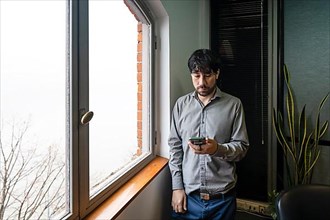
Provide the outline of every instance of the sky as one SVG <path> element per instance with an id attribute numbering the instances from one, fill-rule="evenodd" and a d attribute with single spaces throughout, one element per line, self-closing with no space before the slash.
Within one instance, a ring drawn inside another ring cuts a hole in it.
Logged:
<path id="1" fill-rule="evenodd" d="M 66 138 L 65 129 L 67 117 L 66 112 L 67 80 L 67 45 L 66 20 L 68 13 L 66 1 L 62 0 L 36 1 L 0 1 L 0 106 L 1 142 L 9 144 L 12 125 L 18 130 L 26 122 L 28 126 L 24 141 L 24 148 L 37 148 L 39 153 L 45 152 L 49 145 L 58 146 L 64 158 Z M 129 158 L 136 149 L 136 72 L 137 22 L 122 1 L 91 1 L 89 7 L 89 38 L 90 42 L 89 55 L 90 60 L 89 67 L 90 110 L 94 111 L 94 117 L 90 124 L 90 146 L 91 176 L 106 175 L 122 163 L 125 159 Z"/>

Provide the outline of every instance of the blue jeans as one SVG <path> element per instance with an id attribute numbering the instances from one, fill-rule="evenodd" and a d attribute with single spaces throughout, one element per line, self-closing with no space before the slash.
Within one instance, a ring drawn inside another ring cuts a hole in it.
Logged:
<path id="1" fill-rule="evenodd" d="M 214 220 L 234 220 L 236 209 L 236 196 L 232 195 L 221 198 L 206 200 L 201 199 L 199 194 L 192 194 L 187 196 L 187 211 L 184 213 L 176 213 L 172 210 L 172 219 L 181 220 L 192 220 L 196 219 L 203 220 L 201 219 Z"/>

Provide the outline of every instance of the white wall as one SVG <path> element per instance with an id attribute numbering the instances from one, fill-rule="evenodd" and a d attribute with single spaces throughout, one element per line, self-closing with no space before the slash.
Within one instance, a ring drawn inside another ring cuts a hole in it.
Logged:
<path id="1" fill-rule="evenodd" d="M 209 0 L 152 0 L 147 2 L 156 20 L 157 49 L 156 54 L 156 70 L 157 78 L 156 85 L 157 89 L 156 94 L 157 106 L 156 111 L 158 124 L 156 126 L 158 143 L 156 151 L 158 155 L 168 158 L 168 149 L 167 140 L 169 132 L 171 110 L 175 102 L 178 97 L 192 91 L 193 89 L 189 72 L 187 65 L 187 61 L 192 52 L 201 48 L 209 48 Z M 151 219 L 155 220 L 160 219 L 169 219 L 171 198 L 171 178 L 167 167 L 153 180 L 121 214 L 117 219 Z"/>
<path id="2" fill-rule="evenodd" d="M 170 103 L 172 108 L 176 99 L 180 96 L 193 90 L 189 71 L 187 65 L 187 61 L 194 50 L 202 48 L 209 48 L 209 7 L 208 1 L 201 0 L 197 1 L 177 0 L 178 1 L 164 0 L 162 2 L 166 11 L 167 11 L 169 17 L 170 53 Z"/>
<path id="3" fill-rule="evenodd" d="M 157 154 L 167 158 L 168 154 L 167 140 L 170 123 L 170 112 L 177 98 L 182 95 L 192 91 L 193 87 L 191 81 L 190 74 L 187 65 L 187 61 L 193 51 L 202 48 L 209 48 L 209 0 L 161 0 L 163 1 L 156 0 L 154 1 L 149 1 L 149 5 L 152 9 L 156 18 L 156 31 L 158 48 L 156 54 L 157 63 L 156 66 L 156 71 L 158 82 L 157 87 L 159 90 L 157 94 L 158 106 L 156 110 L 159 123 L 157 127 L 158 140 Z"/>

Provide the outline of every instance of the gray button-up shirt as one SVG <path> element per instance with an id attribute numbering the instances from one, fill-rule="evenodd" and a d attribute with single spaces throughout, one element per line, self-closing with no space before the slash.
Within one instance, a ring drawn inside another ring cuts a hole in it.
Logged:
<path id="1" fill-rule="evenodd" d="M 238 161 L 245 156 L 249 145 L 247 132 L 245 123 L 243 107 L 241 101 L 237 98 L 217 89 L 216 94 L 205 107 L 198 98 L 195 91 L 179 98 L 175 104 L 172 113 L 172 118 L 170 134 L 168 141 L 170 148 L 170 154 L 169 167 L 171 171 L 172 179 L 172 189 L 184 189 L 187 194 L 197 190 L 212 194 L 225 193 L 234 187 L 236 183 L 235 165 L 235 161 Z M 213 139 L 218 142 L 218 149 L 213 155 L 203 154 L 196 154 L 189 148 L 188 143 L 189 138 L 195 136 L 201 136 Z"/>

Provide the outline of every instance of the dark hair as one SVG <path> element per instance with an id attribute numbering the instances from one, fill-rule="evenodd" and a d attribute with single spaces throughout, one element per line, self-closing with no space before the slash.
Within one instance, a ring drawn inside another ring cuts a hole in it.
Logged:
<path id="1" fill-rule="evenodd" d="M 190 73 L 192 72 L 199 71 L 203 73 L 211 73 L 212 71 L 215 73 L 220 69 L 221 63 L 219 56 L 218 56 L 210 50 L 208 49 L 198 49 L 191 55 L 188 61 L 188 67 L 190 71 Z"/>

